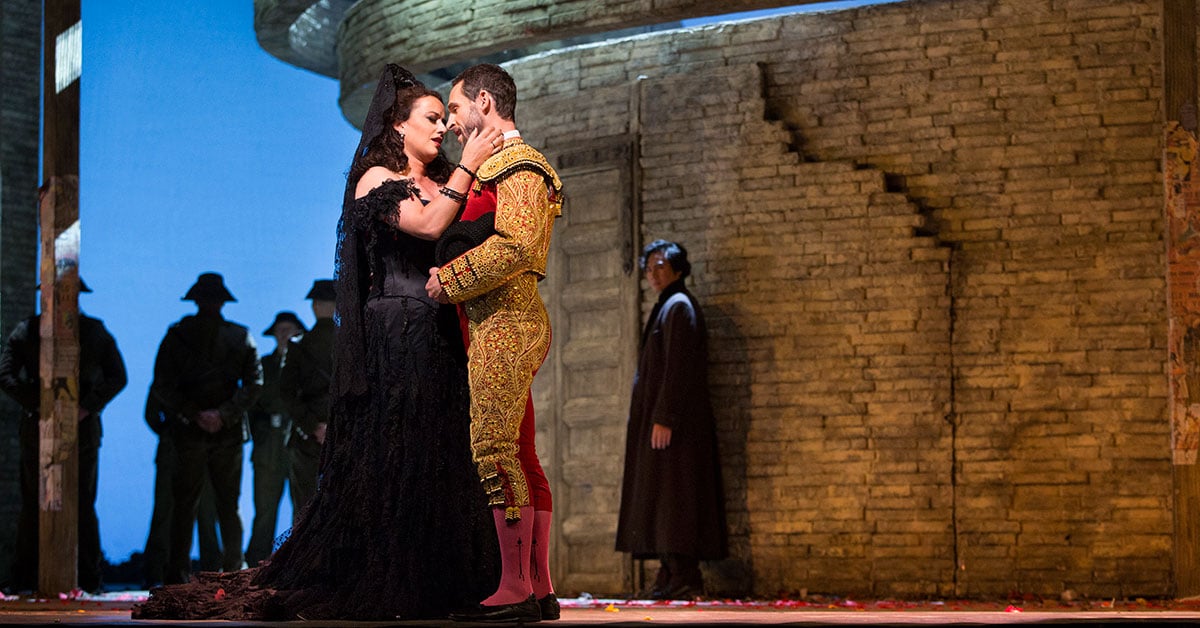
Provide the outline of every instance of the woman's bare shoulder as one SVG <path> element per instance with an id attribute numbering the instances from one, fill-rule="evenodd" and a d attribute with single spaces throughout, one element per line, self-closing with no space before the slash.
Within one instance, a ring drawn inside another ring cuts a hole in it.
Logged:
<path id="1" fill-rule="evenodd" d="M 361 198 L 365 196 L 372 190 L 378 187 L 387 181 L 398 180 L 409 180 L 405 176 L 382 166 L 373 166 L 366 171 L 360 178 L 355 189 L 355 198 Z"/>

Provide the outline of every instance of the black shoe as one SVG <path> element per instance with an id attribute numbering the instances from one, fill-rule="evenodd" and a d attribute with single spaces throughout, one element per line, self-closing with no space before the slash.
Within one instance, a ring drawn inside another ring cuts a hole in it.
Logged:
<path id="1" fill-rule="evenodd" d="M 692 601 L 703 596 L 703 585 L 679 584 L 672 586 L 661 592 L 661 596 L 653 599 L 672 600 L 681 600 Z"/>
<path id="2" fill-rule="evenodd" d="M 450 613 L 449 618 L 454 621 L 491 622 L 509 622 L 532 623 L 542 620 L 539 604 L 535 596 L 531 594 L 526 600 L 516 603 L 497 605 L 486 605 L 480 604 L 471 609 Z"/>
<path id="3" fill-rule="evenodd" d="M 551 592 L 544 597 L 537 600 L 540 611 L 541 620 L 559 620 L 561 615 L 561 610 L 559 602 L 555 594 Z"/>

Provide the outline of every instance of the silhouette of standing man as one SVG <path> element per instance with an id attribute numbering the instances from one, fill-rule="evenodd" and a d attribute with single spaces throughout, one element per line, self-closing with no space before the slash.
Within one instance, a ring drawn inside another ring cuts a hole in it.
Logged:
<path id="1" fill-rule="evenodd" d="M 255 512 L 250 539 L 245 553 L 248 564 L 253 567 L 272 554 L 280 500 L 289 474 L 290 464 L 289 454 L 286 447 L 292 423 L 282 399 L 279 386 L 281 370 L 286 359 L 291 339 L 305 331 L 304 325 L 292 311 L 281 311 L 263 335 L 272 336 L 277 340 L 274 352 L 262 356 L 263 388 L 259 398 L 250 414 L 250 427 L 253 444 L 251 456 Z"/>
<path id="2" fill-rule="evenodd" d="M 83 591 L 94 592 L 100 591 L 102 554 L 95 506 L 98 482 L 98 458 L 102 432 L 100 412 L 126 386 L 127 378 L 124 362 L 115 342 L 101 321 L 79 312 L 79 355 L 78 494 L 78 585 Z M 20 472 L 21 502 L 13 570 L 16 590 L 35 589 L 37 584 L 39 533 L 38 487 L 40 398 L 40 315 L 34 315 L 19 322 L 9 337 L 0 356 L 0 388 L 20 404 L 24 411 L 20 427 Z M 91 293 L 90 288 L 80 280 L 80 293 Z"/>
<path id="3" fill-rule="evenodd" d="M 161 342 L 155 364 L 152 392 L 172 419 L 168 423 L 178 462 L 173 482 L 175 505 L 171 517 L 169 558 L 165 578 L 168 584 L 189 581 L 192 530 L 206 469 L 213 485 L 223 549 L 222 569 L 227 572 L 240 569 L 243 565 L 242 542 L 243 529 L 238 510 L 242 470 L 243 444 L 248 437 L 246 413 L 257 398 L 262 384 L 262 370 L 254 340 L 244 326 L 225 320 L 220 313 L 224 303 L 235 301 L 218 273 L 202 273 L 183 298 L 197 304 L 198 312 L 172 325 Z"/>

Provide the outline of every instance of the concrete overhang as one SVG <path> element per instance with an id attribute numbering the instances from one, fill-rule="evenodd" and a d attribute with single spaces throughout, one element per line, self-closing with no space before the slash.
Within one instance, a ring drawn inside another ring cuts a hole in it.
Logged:
<path id="1" fill-rule="evenodd" d="M 387 63 L 398 63 L 424 79 L 435 79 L 431 84 L 447 80 L 451 69 L 482 60 L 497 62 L 555 48 L 677 26 L 683 20 L 805 4 L 819 4 L 823 0 L 595 0 L 457 0 L 450 2 L 383 0 L 255 0 L 255 27 L 260 45 L 271 54 L 288 63 L 340 80 L 339 104 L 347 120 L 357 126 L 364 115 L 381 68 Z"/>

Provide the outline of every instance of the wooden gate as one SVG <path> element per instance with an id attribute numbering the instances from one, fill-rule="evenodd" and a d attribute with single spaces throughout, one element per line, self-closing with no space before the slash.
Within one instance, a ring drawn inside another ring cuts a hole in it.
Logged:
<path id="1" fill-rule="evenodd" d="M 554 492 L 555 512 L 551 567 L 557 590 L 564 593 L 616 594 L 630 589 L 628 557 L 614 550 L 630 389 L 635 368 L 639 328 L 638 295 L 640 275 L 635 271 L 636 227 L 632 137 L 622 137 L 607 141 L 590 141 L 588 150 L 558 154 L 554 160 L 568 199 L 554 230 L 547 278 L 540 287 L 552 320 L 553 338 L 550 352 L 534 384 L 539 452 Z"/>

